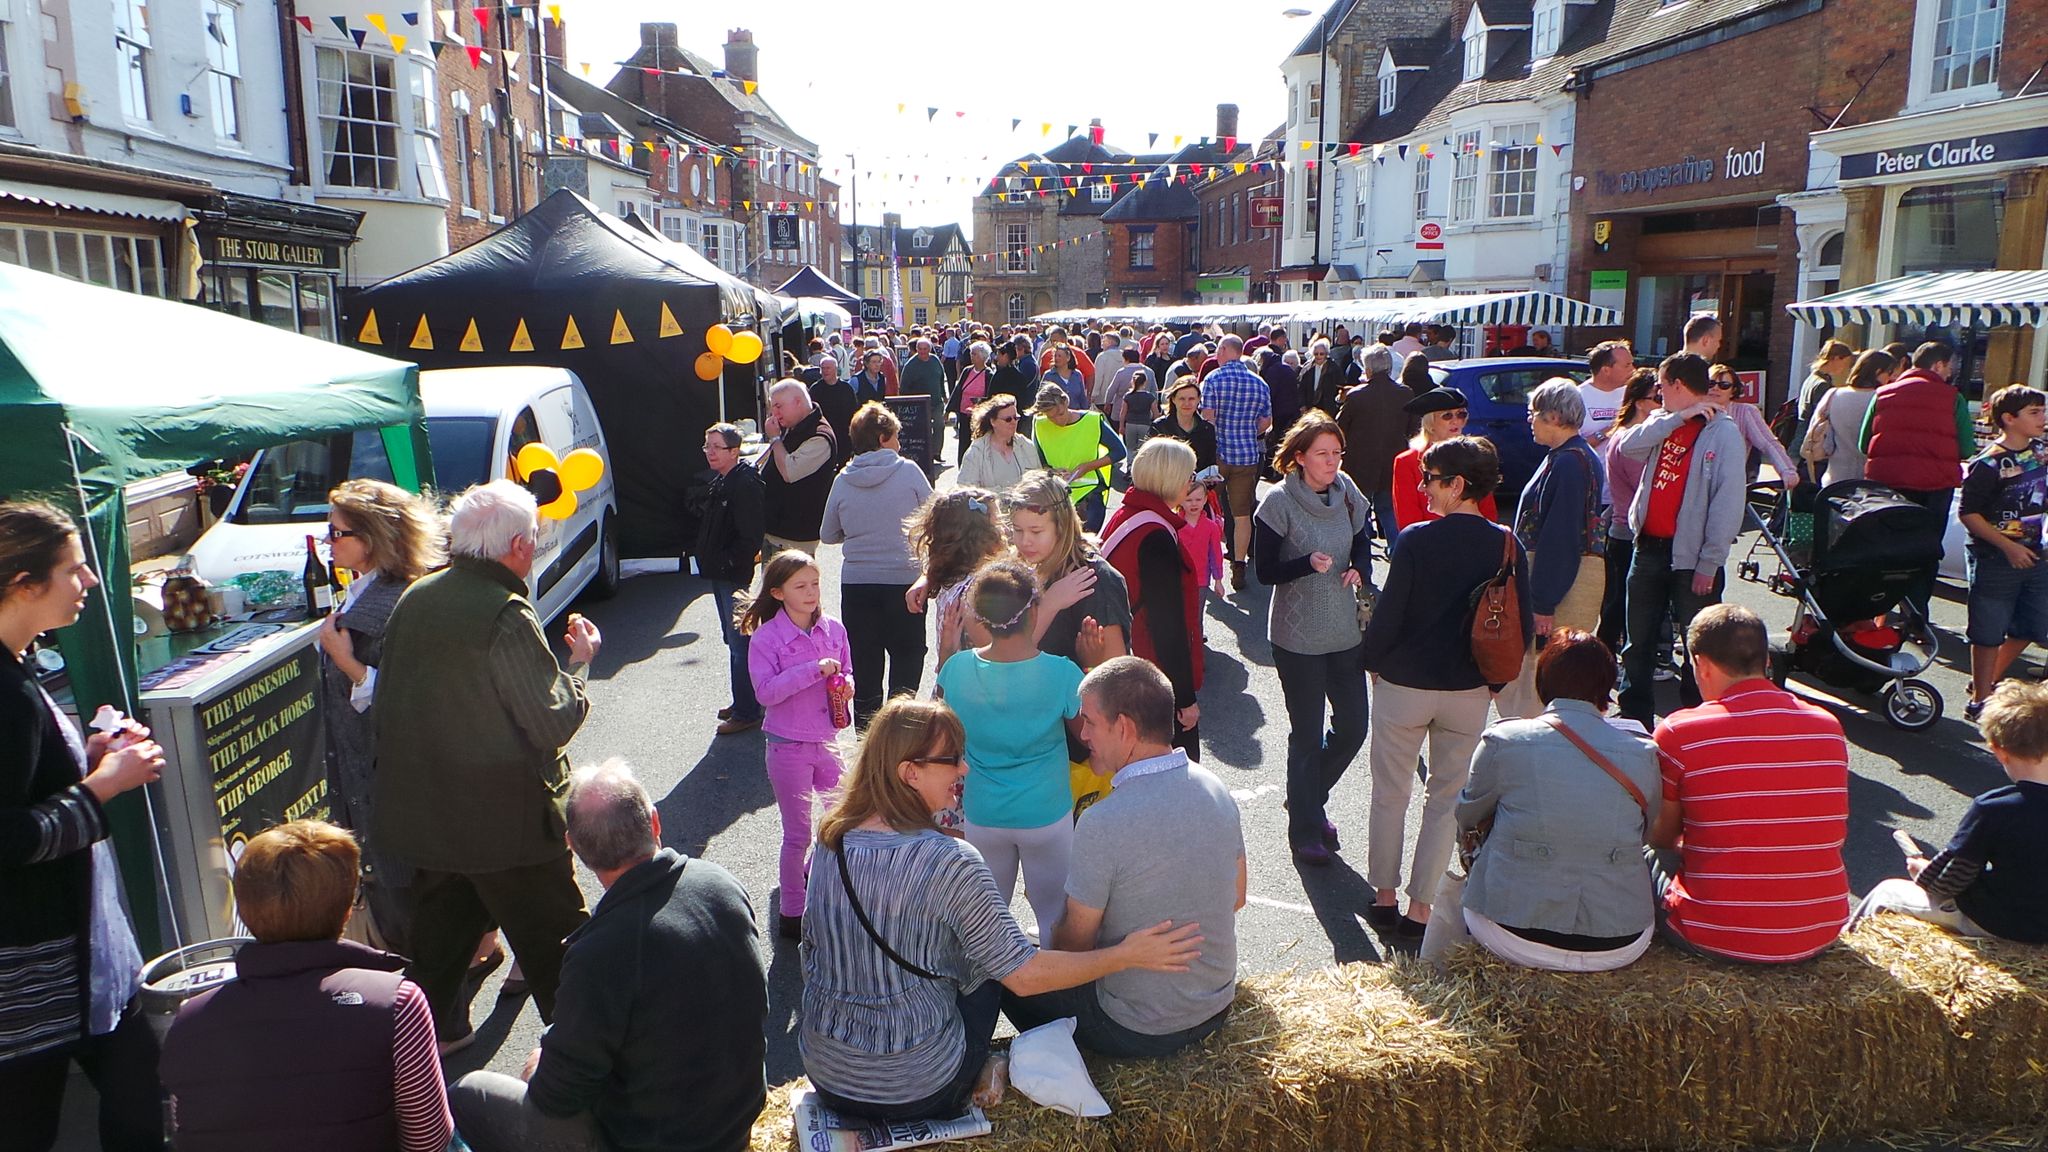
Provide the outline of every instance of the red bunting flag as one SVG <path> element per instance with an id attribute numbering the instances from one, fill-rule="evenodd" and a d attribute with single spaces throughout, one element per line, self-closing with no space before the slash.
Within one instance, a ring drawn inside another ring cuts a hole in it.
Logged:
<path id="1" fill-rule="evenodd" d="M 1348 155 L 1355 157 L 1361 152 L 1362 144 L 1359 142 L 1347 142 Z"/>
<path id="2" fill-rule="evenodd" d="M 1233 135 L 1227 135 L 1222 137 L 1222 144 L 1223 150 L 1227 153 L 1235 151 L 1237 144 L 1237 137 Z"/>
<path id="3" fill-rule="evenodd" d="M 479 6 L 471 9 L 480 30 L 487 30 L 490 8 Z"/>
<path id="4" fill-rule="evenodd" d="M 294 20 L 304 28 L 306 32 L 310 34 L 314 32 L 314 25 L 311 17 L 305 16 L 295 16 Z"/>
<path id="5" fill-rule="evenodd" d="M 477 68 L 481 67 L 483 48 L 479 45 L 464 45 L 465 49 L 468 55 L 472 68 Z"/>

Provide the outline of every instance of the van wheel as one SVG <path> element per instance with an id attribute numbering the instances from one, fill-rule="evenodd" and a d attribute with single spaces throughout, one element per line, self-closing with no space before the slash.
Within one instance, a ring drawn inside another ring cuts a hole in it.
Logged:
<path id="1" fill-rule="evenodd" d="M 603 600 L 612 598 L 617 594 L 620 583 L 620 568 L 619 549 L 612 517 L 606 516 L 601 526 L 599 546 L 599 569 L 588 588 L 588 593 L 592 599 Z"/>

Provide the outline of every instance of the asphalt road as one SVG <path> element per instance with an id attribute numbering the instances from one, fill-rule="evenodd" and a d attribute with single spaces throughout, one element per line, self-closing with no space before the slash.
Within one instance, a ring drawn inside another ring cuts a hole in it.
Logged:
<path id="1" fill-rule="evenodd" d="M 593 712 L 569 750 L 577 764 L 623 756 L 657 800 L 668 845 L 721 864 L 745 883 L 759 917 L 773 912 L 779 824 L 758 733 L 717 738 L 715 711 L 727 703 L 726 658 L 706 583 L 671 571 L 628 578 L 614 601 L 579 606 L 603 631 L 604 644 L 592 672 Z M 1268 591 L 1256 586 L 1207 606 L 1209 657 L 1203 696 L 1204 763 L 1221 776 L 1241 802 L 1249 854 L 1249 902 L 1238 923 L 1240 964 L 1248 972 L 1382 959 L 1388 948 L 1358 915 L 1372 897 L 1362 869 L 1370 781 L 1363 752 L 1337 788 L 1330 813 L 1344 831 L 1347 852 L 1328 869 L 1296 868 L 1286 848 L 1283 810 L 1286 718 L 1265 632 Z M 1870 699 L 1795 680 L 1793 688 L 1840 715 L 1851 746 L 1851 827 L 1846 857 L 1858 893 L 1901 870 L 1891 831 L 1902 828 L 1929 846 L 1943 844 L 1973 795 L 2003 782 L 2002 772 L 1959 711 L 1968 686 L 1960 589 L 1945 585 L 1934 613 L 1948 651 L 1929 677 L 1949 700 L 1951 715 L 1926 732 L 1908 734 L 1889 727 Z M 496 1000 L 502 970 L 478 995 L 471 1010 L 479 1042 L 447 1061 L 450 1078 L 477 1068 L 515 1072 L 536 1043 L 540 1024 L 529 1000 Z M 769 971 L 768 1078 L 772 1085 L 802 1074 L 794 1034 L 802 981 L 796 948 L 768 933 L 760 946 Z M 1756 609 L 1778 630 L 1790 624 L 1791 603 L 1755 585 L 1736 582 L 1728 597 Z M 91 1148 L 87 1085 L 75 1076 L 63 1147 Z M 828 612 L 837 609 L 838 548 L 822 549 Z M 601 895 L 593 876 L 578 869 L 591 902 Z M 1420 788 L 1411 806 L 1409 845 L 1421 804 Z M 1014 910 L 1029 924 L 1020 884 Z M 1664 684 L 1665 707 L 1675 706 L 1675 684 Z"/>

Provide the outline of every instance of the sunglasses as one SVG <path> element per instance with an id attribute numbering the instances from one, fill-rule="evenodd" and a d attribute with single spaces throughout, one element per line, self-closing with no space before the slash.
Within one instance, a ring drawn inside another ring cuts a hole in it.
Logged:
<path id="1" fill-rule="evenodd" d="M 999 423 L 1017 423 L 1019 420 L 1019 414 L 1012 412 L 1005 415 L 998 415 L 993 417 L 993 421 Z"/>
<path id="2" fill-rule="evenodd" d="M 327 531 L 327 535 L 330 540 L 362 537 L 361 531 L 337 528 L 330 525 Z"/>
<path id="3" fill-rule="evenodd" d="M 1424 473 L 1423 480 L 1425 485 L 1445 485 L 1457 478 L 1434 473 Z"/>
<path id="4" fill-rule="evenodd" d="M 957 767 L 963 762 L 964 756 L 956 755 L 944 755 L 917 757 L 912 759 L 912 763 L 923 764 L 937 764 L 952 767 Z"/>

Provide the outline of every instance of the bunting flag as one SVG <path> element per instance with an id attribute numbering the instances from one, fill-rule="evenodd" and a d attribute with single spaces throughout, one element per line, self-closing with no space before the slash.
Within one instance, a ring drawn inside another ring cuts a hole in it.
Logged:
<path id="1" fill-rule="evenodd" d="M 1351 142 L 1346 145 L 1350 156 L 1355 157 L 1359 155 L 1362 145 L 1358 142 Z"/>
<path id="2" fill-rule="evenodd" d="M 743 90 L 746 95 L 750 96 L 754 95 L 758 88 L 758 82 L 751 80 L 742 81 Z"/>
<path id="3" fill-rule="evenodd" d="M 1398 157 L 1402 160 L 1406 160 L 1409 147 L 1405 142 L 1397 146 Z"/>
<path id="4" fill-rule="evenodd" d="M 1173 138 L 1173 145 L 1177 150 L 1181 145 L 1184 138 L 1182 135 L 1175 135 Z"/>
<path id="5" fill-rule="evenodd" d="M 939 110 L 936 106 L 927 107 L 927 115 L 928 123 L 932 122 Z"/>
<path id="6" fill-rule="evenodd" d="M 368 33 L 368 29 L 350 29 L 349 34 L 353 39 L 358 49 L 363 48 L 365 44 Z"/>
<path id="7" fill-rule="evenodd" d="M 1022 123 L 1021 118 L 1011 118 L 1011 132 L 1014 133 Z"/>
<path id="8" fill-rule="evenodd" d="M 564 335 L 561 342 L 561 348 L 565 350 L 585 348 L 585 343 L 572 313 L 567 317 Z"/>
<path id="9" fill-rule="evenodd" d="M 581 71 L 586 78 L 590 77 L 592 66 L 589 62 L 585 62 L 581 64 Z M 714 165 L 718 159 L 714 157 Z"/>
<path id="10" fill-rule="evenodd" d="M 509 347 L 509 351 L 518 352 L 529 352 L 535 350 L 526 323 L 522 317 L 518 322 L 515 332 Z"/>
<path id="11" fill-rule="evenodd" d="M 1554 156 L 1561 156 L 1561 153 L 1565 145 L 1563 144 L 1550 144 Z"/>
<path id="12" fill-rule="evenodd" d="M 406 11 L 401 14 L 407 25 L 415 27 L 419 26 L 419 15 L 417 11 Z"/>
<path id="13" fill-rule="evenodd" d="M 471 9 L 472 14 L 476 21 L 480 31 L 487 30 L 489 20 L 490 8 L 482 6 L 476 6 Z"/>
<path id="14" fill-rule="evenodd" d="M 1078 130 L 1079 126 L 1075 124 L 1068 124 L 1066 130 L 1066 136 L 1069 138 L 1073 137 Z"/>
<path id="15" fill-rule="evenodd" d="M 502 52 L 509 69 L 516 71 L 520 61 L 523 57 L 524 53 L 507 49 Z"/>
<path id="16" fill-rule="evenodd" d="M 459 41 L 460 37 L 456 25 L 456 12 L 451 10 L 436 10 L 435 14 L 441 24 L 444 34 L 444 39 L 451 41 Z"/>
<path id="17" fill-rule="evenodd" d="M 293 20 L 303 27 L 308 34 L 314 34 L 314 27 L 312 18 L 308 16 L 295 16 Z"/>
<path id="18" fill-rule="evenodd" d="M 381 34 L 388 35 L 388 27 L 384 16 L 379 13 L 367 13 L 363 19 Z"/>
<path id="19" fill-rule="evenodd" d="M 357 340 L 358 344 L 381 345 L 381 336 L 376 321 L 374 309 L 367 311 L 364 323 L 359 333 Z"/>
<path id="20" fill-rule="evenodd" d="M 1236 151 L 1237 145 L 1237 137 L 1233 135 L 1221 136 L 1221 144 L 1223 151 L 1227 153 Z"/>
<path id="21" fill-rule="evenodd" d="M 1159 137 L 1159 133 L 1152 132 L 1148 134 L 1148 140 L 1147 145 L 1148 149 L 1154 147 Z"/>
<path id="22" fill-rule="evenodd" d="M 559 28 L 561 24 L 561 5 L 557 4 L 548 4 L 547 11 L 552 22 Z"/>
<path id="23" fill-rule="evenodd" d="M 667 303 L 662 301 L 660 309 L 660 324 L 657 338 L 667 338 L 683 335 L 683 330 L 674 317 Z"/>
<path id="24" fill-rule="evenodd" d="M 1048 136 L 1052 125 L 1050 122 L 1041 122 L 1041 136 Z"/>
<path id="25" fill-rule="evenodd" d="M 433 350 L 433 344 L 427 316 L 422 314 L 417 324 L 415 332 L 409 346 L 412 350 Z"/>
<path id="26" fill-rule="evenodd" d="M 345 37 L 349 34 L 349 30 L 345 16 L 329 16 L 330 20 Z"/>
<path id="27" fill-rule="evenodd" d="M 402 34 L 391 34 L 389 38 L 393 46 L 394 53 L 404 54 L 408 41 L 408 37 Z"/>
<path id="28" fill-rule="evenodd" d="M 480 337 L 476 321 L 472 318 L 459 345 L 459 350 L 465 352 L 480 352 L 484 350 Z"/>
<path id="29" fill-rule="evenodd" d="M 1105 129 L 1101 124 L 1097 123 L 1090 126 L 1090 139 L 1092 144 L 1099 145 L 1103 143 L 1105 136 Z"/>
<path id="30" fill-rule="evenodd" d="M 484 51 L 480 45 L 464 45 L 472 68 L 480 68 Z"/>
<path id="31" fill-rule="evenodd" d="M 615 310 L 615 317 L 611 332 L 610 343 L 614 345 L 625 344 L 634 342 L 633 337 L 623 317 L 622 311 Z"/>

